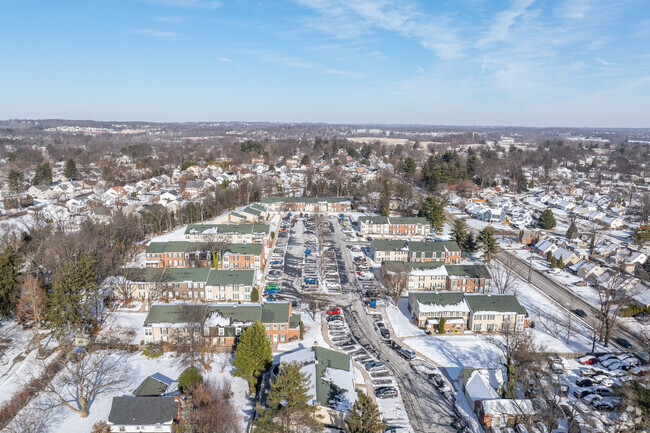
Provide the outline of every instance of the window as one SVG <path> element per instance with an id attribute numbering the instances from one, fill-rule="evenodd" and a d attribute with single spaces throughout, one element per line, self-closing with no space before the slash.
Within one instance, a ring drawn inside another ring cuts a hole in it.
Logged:
<path id="1" fill-rule="evenodd" d="M 278 325 L 277 324 L 273 324 L 273 329 L 276 330 L 278 329 Z"/>
<path id="2" fill-rule="evenodd" d="M 285 334 L 281 334 L 280 337 L 280 341 L 283 342 L 286 340 L 286 336 Z"/>
<path id="3" fill-rule="evenodd" d="M 286 324 L 280 324 L 280 330 L 285 330 L 286 326 Z"/>
<path id="4" fill-rule="evenodd" d="M 239 293 L 234 293 L 233 295 L 233 299 L 235 300 L 239 300 Z"/>
<path id="5" fill-rule="evenodd" d="M 235 331 L 236 336 L 239 336 L 241 333 L 241 328 L 237 327 Z"/>
<path id="6" fill-rule="evenodd" d="M 272 328 L 270 328 L 270 324 L 266 324 L 268 325 L 265 325 L 266 330 L 268 331 Z"/>
<path id="7" fill-rule="evenodd" d="M 218 335 L 220 336 L 224 336 L 224 329 L 223 327 L 219 327 L 218 330 Z"/>
<path id="8" fill-rule="evenodd" d="M 493 320 L 491 321 L 495 320 L 495 315 L 488 315 L 488 320 Z"/>
<path id="9" fill-rule="evenodd" d="M 219 344 L 222 346 L 225 346 L 226 345 L 226 341 L 225 338 L 220 338 Z"/>
<path id="10" fill-rule="evenodd" d="M 152 328 L 150 327 L 146 327 L 145 330 L 145 335 L 150 336 L 152 335 Z"/>
<path id="11" fill-rule="evenodd" d="M 475 331 L 481 331 L 481 325 L 479 324 L 474 324 L 473 329 Z"/>
<path id="12" fill-rule="evenodd" d="M 161 331 L 163 335 L 167 335 L 168 333 L 168 329 L 167 327 L 163 327 L 162 329 L 161 327 Z"/>
<path id="13" fill-rule="evenodd" d="M 245 288 L 245 293 L 250 293 L 251 291 L 251 287 L 247 286 Z"/>

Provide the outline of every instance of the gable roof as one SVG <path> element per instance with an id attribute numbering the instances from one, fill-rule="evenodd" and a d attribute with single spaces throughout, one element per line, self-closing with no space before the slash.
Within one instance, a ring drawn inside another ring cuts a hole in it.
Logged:
<path id="1" fill-rule="evenodd" d="M 514 295 L 482 295 L 466 294 L 465 298 L 472 312 L 487 312 L 510 313 L 528 315 L 527 311 L 518 301 L 517 297 Z"/>
<path id="2" fill-rule="evenodd" d="M 206 283 L 213 286 L 237 284 L 252 285 L 255 277 L 255 270 L 217 270 L 211 269 Z"/>
<path id="3" fill-rule="evenodd" d="M 178 404 L 173 397 L 114 397 L 108 419 L 109 424 L 122 425 L 154 425 L 171 424 L 176 418 L 178 410 Z"/>
<path id="4" fill-rule="evenodd" d="M 173 385 L 177 382 L 160 373 L 155 373 L 144 380 L 133 393 L 136 397 L 157 397 L 175 390 Z"/>
<path id="5" fill-rule="evenodd" d="M 491 279 L 491 275 L 488 269 L 485 265 L 479 265 L 468 264 L 464 265 L 445 265 L 446 270 L 448 275 L 452 276 L 472 278 L 478 278 Z"/>

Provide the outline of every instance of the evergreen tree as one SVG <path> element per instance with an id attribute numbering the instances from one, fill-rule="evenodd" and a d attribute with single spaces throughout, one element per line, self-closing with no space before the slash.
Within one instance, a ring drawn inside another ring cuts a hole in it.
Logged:
<path id="1" fill-rule="evenodd" d="M 440 317 L 439 322 L 438 333 L 440 334 L 444 334 L 445 332 L 445 325 L 446 321 L 445 317 Z"/>
<path id="2" fill-rule="evenodd" d="M 23 179 L 23 174 L 16 170 L 10 169 L 7 175 L 7 181 L 9 189 L 15 192 L 17 192 L 20 190 Z"/>
<path id="3" fill-rule="evenodd" d="M 408 157 L 403 160 L 402 165 L 402 171 L 406 174 L 410 174 L 408 175 L 415 173 L 415 172 L 417 168 L 416 163 L 414 159 L 410 157 Z"/>
<path id="4" fill-rule="evenodd" d="M 553 258 L 552 252 L 550 250 L 547 254 L 546 260 L 549 262 L 551 262 Z"/>
<path id="5" fill-rule="evenodd" d="M 309 156 L 306 154 L 301 158 L 300 165 L 304 165 L 306 166 L 310 165 L 311 161 Z"/>
<path id="6" fill-rule="evenodd" d="M 469 233 L 465 242 L 464 246 L 462 247 L 464 252 L 468 254 L 472 254 L 476 252 L 478 248 L 478 245 L 473 233 Z"/>
<path id="7" fill-rule="evenodd" d="M 553 256 L 551 256 L 550 263 L 550 267 L 551 269 L 559 267 L 558 266 L 557 261 L 555 257 Z"/>
<path id="8" fill-rule="evenodd" d="M 570 225 L 568 229 L 567 228 L 566 236 L 570 241 L 578 231 L 577 227 L 574 220 L 572 220 Z"/>
<path id="9" fill-rule="evenodd" d="M 43 160 L 36 168 L 35 174 L 32 180 L 32 185 L 50 185 L 52 182 L 52 171 L 49 163 L 47 160 Z"/>
<path id="10" fill-rule="evenodd" d="M 427 218 L 433 229 L 437 232 L 442 232 L 446 218 L 444 212 L 444 208 L 447 204 L 447 201 L 441 198 L 430 195 L 422 202 L 419 214 L 419 216 Z"/>
<path id="11" fill-rule="evenodd" d="M 20 275 L 18 270 L 19 264 L 19 259 L 17 251 L 10 245 L 0 255 L 0 317 L 4 318 L 9 317 L 15 312 L 19 296 L 20 286 Z"/>
<path id="12" fill-rule="evenodd" d="M 465 220 L 459 218 L 455 218 L 451 231 L 452 238 L 458 245 L 462 251 L 467 252 L 465 248 L 468 236 L 467 224 Z"/>
<path id="13" fill-rule="evenodd" d="M 538 224 L 539 227 L 546 230 L 554 228 L 556 225 L 556 221 L 552 211 L 549 207 L 545 210 L 544 210 L 539 219 Z"/>
<path id="14" fill-rule="evenodd" d="M 250 393 L 254 394 L 260 374 L 269 368 L 273 359 L 271 345 L 266 333 L 265 328 L 258 320 L 255 323 L 247 327 L 241 334 L 236 347 L 233 363 L 235 370 L 233 374 L 244 379 L 249 383 Z"/>
<path id="15" fill-rule="evenodd" d="M 98 299 L 99 287 L 97 283 L 94 262 L 88 254 L 81 254 L 79 258 L 65 262 L 61 268 L 54 276 L 52 284 L 52 293 L 49 298 L 48 321 L 56 336 L 66 335 L 70 337 L 76 333 L 83 331 L 84 327 L 92 322 Z"/>
<path id="16" fill-rule="evenodd" d="M 71 158 L 69 158 L 66 162 L 64 170 L 64 176 L 69 179 L 75 179 L 78 177 L 78 173 L 75 161 Z"/>
<path id="17" fill-rule="evenodd" d="M 518 237 L 519 241 L 521 242 L 521 241 L 525 235 L 525 233 L 523 229 L 521 230 L 520 231 Z"/>
<path id="18" fill-rule="evenodd" d="M 648 224 L 639 227 L 633 234 L 632 237 L 636 245 L 641 249 L 643 248 L 645 244 L 650 242 L 650 224 Z"/>
<path id="19" fill-rule="evenodd" d="M 197 369 L 193 367 L 189 367 L 184 370 L 181 374 L 178 379 L 178 386 L 180 391 L 184 393 L 194 384 L 199 383 L 203 381 L 202 377 Z"/>
<path id="20" fill-rule="evenodd" d="M 498 251 L 498 244 L 495 235 L 494 228 L 489 225 L 482 229 L 479 233 L 478 240 L 481 245 L 481 248 L 483 252 L 483 256 L 488 263 L 489 263 L 491 259 Z"/>
<path id="21" fill-rule="evenodd" d="M 382 433 L 387 426 L 381 420 L 381 415 L 377 406 L 365 393 L 357 390 L 358 399 L 353 405 L 346 420 L 345 433 Z"/>
<path id="22" fill-rule="evenodd" d="M 318 432 L 322 431 L 322 423 L 317 419 L 316 408 L 310 404 L 311 398 L 309 393 L 310 387 L 310 376 L 301 371 L 302 365 L 296 361 L 288 363 L 280 363 L 279 372 L 271 383 L 267 398 L 268 409 L 261 411 L 261 417 L 254 423 L 259 431 L 267 433 L 289 433 Z"/>
<path id="23" fill-rule="evenodd" d="M 259 290 L 255 287 L 254 287 L 251 292 L 251 301 L 254 302 L 258 302 L 259 300 Z"/>
<path id="24" fill-rule="evenodd" d="M 560 269 L 564 269 L 565 264 L 564 266 L 563 258 L 561 256 L 557 262 L 557 267 Z"/>

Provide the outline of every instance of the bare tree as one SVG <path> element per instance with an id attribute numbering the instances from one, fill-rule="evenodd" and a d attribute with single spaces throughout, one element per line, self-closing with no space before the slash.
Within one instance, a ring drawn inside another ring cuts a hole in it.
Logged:
<path id="1" fill-rule="evenodd" d="M 310 293 L 312 292 L 303 294 L 303 299 L 305 303 L 307 303 L 313 319 L 315 319 L 315 314 L 323 309 L 329 302 L 326 297 L 317 293 Z"/>
<path id="2" fill-rule="evenodd" d="M 408 285 L 409 271 L 407 265 L 400 263 L 392 265 L 390 269 L 385 265 L 381 267 L 381 272 L 382 280 L 387 289 L 387 293 L 394 301 L 397 306 L 401 297 L 406 290 Z"/>
<path id="3" fill-rule="evenodd" d="M 35 336 L 37 343 L 39 354 L 42 350 L 41 343 L 40 325 L 43 318 L 45 306 L 45 291 L 41 286 L 39 280 L 35 277 L 29 274 L 25 279 L 21 288 L 20 298 L 17 307 L 17 320 L 24 326 L 33 326 L 35 331 Z"/>
<path id="4" fill-rule="evenodd" d="M 9 424 L 4 431 L 8 433 L 23 433 L 27 432 L 32 433 L 45 433 L 49 432 L 50 419 L 47 410 L 41 410 L 29 407 L 29 409 L 25 408 L 19 412 Z"/>
<path id="5" fill-rule="evenodd" d="M 169 277 L 164 268 L 153 270 L 153 278 L 145 284 L 146 296 L 147 310 L 151 310 L 150 309 L 153 303 L 163 299 L 166 291 L 168 287 Z"/>
<path id="6" fill-rule="evenodd" d="M 208 238 L 203 247 L 207 251 L 209 251 L 211 255 L 212 265 L 214 269 L 218 269 L 219 265 L 219 261 L 223 259 L 224 254 L 229 251 L 230 245 L 229 243 L 223 240 L 216 234 L 210 234 Z"/>
<path id="7" fill-rule="evenodd" d="M 200 433 L 204 432 L 217 433 L 238 433 L 242 432 L 241 420 L 236 405 L 232 398 L 232 392 L 229 383 L 219 386 L 203 382 L 199 382 L 191 386 L 187 393 L 187 397 L 183 404 L 181 424 L 185 433 Z"/>
<path id="8" fill-rule="evenodd" d="M 607 274 L 600 278 L 596 285 L 596 290 L 598 295 L 599 305 L 600 331 L 599 340 L 608 346 L 612 331 L 614 328 L 621 309 L 630 304 L 633 290 L 628 282 L 618 274 L 614 275 Z"/>
<path id="9" fill-rule="evenodd" d="M 204 305 L 190 304 L 186 303 L 177 306 L 179 320 L 184 324 L 184 331 L 174 333 L 174 345 L 181 358 L 184 365 L 201 369 L 207 363 L 206 358 L 208 354 L 207 346 L 207 340 L 203 334 L 203 325 L 206 319 L 208 306 Z"/>
<path id="10" fill-rule="evenodd" d="M 46 408 L 64 407 L 84 418 L 88 416 L 92 403 L 101 395 L 108 394 L 120 390 L 126 384 L 130 383 L 131 373 L 127 353 L 110 353 L 94 352 L 85 355 L 81 354 L 71 356 L 60 372 L 56 375 L 52 381 L 43 381 L 35 374 L 34 379 L 43 390 L 46 399 L 44 403 Z"/>
<path id="11" fill-rule="evenodd" d="M 492 285 L 498 294 L 506 294 L 510 292 L 519 278 L 514 270 L 515 260 L 513 256 L 509 255 L 505 255 L 502 261 L 500 257 L 500 263 L 491 262 L 488 267 L 492 277 Z"/>

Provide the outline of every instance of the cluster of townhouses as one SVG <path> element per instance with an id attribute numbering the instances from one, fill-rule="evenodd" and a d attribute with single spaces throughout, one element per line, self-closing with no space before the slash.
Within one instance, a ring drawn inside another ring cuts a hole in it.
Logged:
<path id="1" fill-rule="evenodd" d="M 397 217 L 375 216 L 362 216 L 358 218 L 359 233 L 363 236 L 426 236 L 429 231 L 429 224 L 426 218 L 422 217 Z"/>
<path id="2" fill-rule="evenodd" d="M 382 266 L 382 273 L 403 274 L 407 276 L 407 291 L 450 291 L 466 293 L 489 293 L 491 288 L 491 274 L 485 265 L 479 264 L 459 264 L 453 265 L 440 262 L 411 262 L 383 261 Z"/>
<path id="3" fill-rule="evenodd" d="M 462 253 L 458 245 L 453 241 L 423 241 L 393 240 L 374 240 L 372 244 L 372 256 L 375 263 L 381 263 L 385 261 L 414 262 L 438 262 L 446 264 L 457 264 L 461 262 L 462 257 Z"/>

